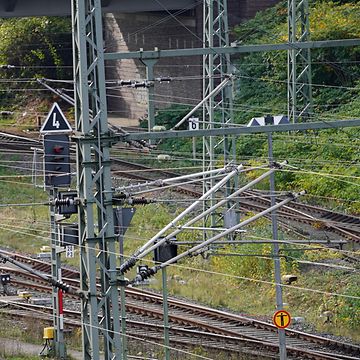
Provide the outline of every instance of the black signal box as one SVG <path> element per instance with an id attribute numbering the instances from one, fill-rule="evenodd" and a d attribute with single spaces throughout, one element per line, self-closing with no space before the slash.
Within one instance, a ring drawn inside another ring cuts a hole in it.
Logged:
<path id="1" fill-rule="evenodd" d="M 162 244 L 154 250 L 154 261 L 159 263 L 163 263 L 177 256 L 177 245 L 173 243 L 165 243 L 163 244 Z"/>
<path id="2" fill-rule="evenodd" d="M 44 161 L 45 181 L 45 185 L 50 186 L 58 187 L 59 186 L 70 186 L 71 181 L 70 166 L 70 149 L 69 136 L 64 134 L 59 135 L 44 135 Z"/>
<path id="3" fill-rule="evenodd" d="M 78 224 L 73 224 L 61 225 L 61 232 L 60 245 L 63 247 L 74 245 L 75 246 L 79 245 L 79 237 Z"/>

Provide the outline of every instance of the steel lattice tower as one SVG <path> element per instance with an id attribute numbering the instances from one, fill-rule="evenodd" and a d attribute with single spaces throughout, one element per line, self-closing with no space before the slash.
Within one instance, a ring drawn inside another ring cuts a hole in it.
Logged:
<path id="1" fill-rule="evenodd" d="M 225 127 L 233 120 L 232 107 L 232 76 L 233 68 L 230 62 L 230 55 L 219 54 L 214 51 L 209 54 L 203 56 L 203 99 L 208 99 L 204 102 L 203 111 L 203 129 L 211 129 L 219 127 Z M 229 47 L 228 13 L 227 12 L 227 0 L 205 0 L 203 8 L 203 47 L 207 48 L 222 47 Z M 215 166 L 215 153 L 222 154 L 225 165 L 235 159 L 235 140 L 233 136 L 225 136 L 220 139 L 213 137 L 203 137 L 203 171 L 212 170 Z M 204 179 L 204 192 L 208 191 L 214 184 L 214 180 L 210 180 Z M 213 94 L 217 85 L 224 83 L 220 91 Z M 214 215 L 211 216 L 211 226 L 214 226 L 216 221 Z M 205 202 L 204 208 L 210 205 Z"/>
<path id="2" fill-rule="evenodd" d="M 311 64 L 311 52 L 310 48 L 304 49 L 294 47 L 288 53 L 288 114 L 289 120 L 293 122 L 302 121 L 309 121 L 312 115 L 313 110 L 312 93 Z M 308 0 L 288 0 L 288 39 L 290 44 L 296 42 L 305 42 L 310 40 L 309 9 Z"/>
<path id="3" fill-rule="evenodd" d="M 82 300 L 82 327 L 84 359 L 100 359 L 100 335 L 104 340 L 105 359 L 121 359 L 121 354 L 120 320 L 118 294 L 116 283 L 116 264 L 112 198 L 109 151 L 111 143 L 111 135 L 108 131 L 105 83 L 101 4 L 101 0 L 72 0 L 73 48 L 74 55 L 75 109 L 77 153 L 77 180 L 78 192 L 81 203 L 79 207 L 79 225 L 81 288 L 84 296 Z M 100 281 L 100 289 L 97 288 L 97 281 Z"/>

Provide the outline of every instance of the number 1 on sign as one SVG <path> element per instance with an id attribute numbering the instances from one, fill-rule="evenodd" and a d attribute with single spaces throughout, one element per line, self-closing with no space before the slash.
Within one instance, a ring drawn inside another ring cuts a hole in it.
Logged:
<path id="1" fill-rule="evenodd" d="M 58 130 L 60 126 L 60 122 L 56 119 L 56 115 L 58 114 L 54 113 L 53 116 L 53 126 L 57 128 Z"/>

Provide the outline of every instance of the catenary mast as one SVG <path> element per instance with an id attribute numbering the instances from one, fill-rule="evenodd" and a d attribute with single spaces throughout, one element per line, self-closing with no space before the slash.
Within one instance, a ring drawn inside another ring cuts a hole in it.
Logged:
<path id="1" fill-rule="evenodd" d="M 77 143 L 77 184 L 79 197 L 81 201 L 79 208 L 79 226 L 81 289 L 83 293 L 82 306 L 82 328 L 84 359 L 100 359 L 100 338 L 103 338 L 105 359 L 120 359 L 121 353 L 120 320 L 118 294 L 116 283 L 116 265 L 115 244 L 110 167 L 110 156 L 111 136 L 108 128 L 106 99 L 102 23 L 101 0 L 72 0 L 73 52 L 74 59 L 76 143 Z M 96 285 L 100 278 L 100 290 Z"/>

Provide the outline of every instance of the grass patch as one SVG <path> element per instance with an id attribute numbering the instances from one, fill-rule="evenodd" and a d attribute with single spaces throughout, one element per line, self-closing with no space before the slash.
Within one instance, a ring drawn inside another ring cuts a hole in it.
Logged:
<path id="1" fill-rule="evenodd" d="M 294 285 L 298 288 L 283 287 L 283 299 L 286 309 L 291 313 L 292 317 L 305 317 L 305 327 L 310 331 L 315 330 L 320 333 L 327 333 L 350 338 L 356 341 L 360 341 L 359 328 L 359 300 L 334 295 L 338 294 L 360 296 L 357 285 L 360 281 L 360 276 L 356 274 L 351 274 L 340 271 L 322 272 L 312 270 L 298 273 L 299 279 Z M 276 310 L 275 293 L 274 285 L 258 282 L 253 278 L 245 279 L 230 277 L 228 273 L 220 274 L 213 273 L 214 266 L 211 259 L 207 260 L 198 258 L 181 265 L 193 267 L 194 271 L 180 266 L 168 269 L 168 287 L 170 294 L 179 296 L 199 302 L 220 309 L 226 308 L 240 313 L 261 318 L 270 322 L 273 314 Z M 162 287 L 161 274 L 157 274 L 156 281 L 152 281 L 150 286 L 160 291 Z M 330 312 L 330 322 L 326 321 L 325 312 Z M 314 289 L 314 292 L 305 289 Z"/>
<path id="2" fill-rule="evenodd" d="M 22 340 L 20 341 L 36 344 L 43 344 L 42 334 L 43 336 L 43 328 L 47 326 L 39 321 L 35 321 L 27 319 L 24 319 L 20 322 L 15 322 L 11 319 L 0 313 L 0 320 L 1 324 L 0 333 L 0 338 L 8 338 Z"/>
<path id="3" fill-rule="evenodd" d="M 168 267 L 168 289 L 171 294 L 188 298 L 216 308 L 225 308 L 246 314 L 257 316 L 270 321 L 275 309 L 275 289 L 273 285 L 273 261 L 269 256 L 272 250 L 270 245 L 253 244 L 219 249 L 216 252 L 230 252 L 245 256 L 215 256 L 205 259 L 200 256 L 185 259 L 175 266 Z M 295 273 L 299 276 L 296 285 L 299 289 L 284 287 L 283 297 L 292 316 L 301 316 L 319 332 L 326 332 L 349 337 L 355 340 L 360 341 L 359 304 L 356 298 L 360 296 L 357 285 L 360 281 L 359 275 L 336 270 L 324 271 L 304 269 L 297 263 L 298 259 L 313 261 L 337 261 L 338 254 L 326 250 L 308 251 L 294 250 L 286 253 L 286 246 L 281 246 L 289 260 L 282 258 L 281 265 L 282 273 Z M 39 252 L 40 246 L 49 244 L 49 210 L 47 206 L 27 207 L 10 207 L 0 209 L 0 220 L 2 224 L 0 232 L 0 245 L 6 245 L 18 250 L 30 253 Z M 159 204 L 152 204 L 137 209 L 131 225 L 126 234 L 124 243 L 126 256 L 130 255 L 176 216 L 182 210 L 175 207 L 170 208 Z M 31 187 L 28 180 L 19 176 L 9 189 L 7 183 L 0 181 L 0 189 L 5 196 L 2 203 L 37 202 L 46 201 L 48 196 L 44 191 Z M 269 221 L 261 219 L 248 228 L 246 238 L 263 239 L 271 238 L 271 229 Z M 201 238 L 201 232 L 183 232 L 177 240 L 197 240 Z M 161 274 L 157 274 L 155 280 L 151 282 L 151 287 L 161 291 Z M 313 292 L 305 289 L 312 289 L 335 294 L 347 294 L 355 297 L 355 299 Z M 325 323 L 322 314 L 329 310 L 332 314 L 330 323 Z M 63 257 L 63 261 L 78 266 L 78 255 L 73 260 Z M 25 336 L 17 329 L 12 329 L 13 333 L 10 337 Z M 293 234 L 279 233 L 282 238 L 295 238 Z M 143 261 L 152 266 L 152 253 Z M 131 279 L 135 276 L 135 269 L 125 275 Z M 0 176 L 10 172 L 2 170 Z"/>
<path id="4" fill-rule="evenodd" d="M 39 356 L 29 356 L 23 355 L 25 356 L 20 355 L 18 356 L 13 356 L 7 357 L 7 360 L 39 360 Z"/>
<path id="5" fill-rule="evenodd" d="M 210 256 L 207 260 L 199 256 L 185 259 L 167 269 L 169 294 L 187 298 L 217 308 L 225 308 L 248 315 L 256 316 L 271 322 L 272 316 L 276 309 L 276 297 L 273 271 L 272 246 L 265 244 L 248 244 L 243 246 L 222 248 L 216 251 L 249 256 Z M 295 273 L 299 280 L 290 287 L 283 287 L 283 300 L 286 308 L 293 317 L 304 317 L 308 330 L 348 337 L 356 341 L 360 341 L 359 299 L 339 295 L 360 297 L 360 291 L 357 285 L 360 281 L 360 276 L 355 272 L 348 272 L 320 267 L 304 267 L 298 260 L 336 263 L 341 258 L 340 254 L 327 249 L 319 250 L 319 245 L 304 252 L 300 247 L 281 245 L 281 249 L 287 258 L 281 258 L 281 274 Z M 126 239 L 128 254 L 134 245 L 131 238 L 143 234 L 141 243 L 143 243 L 171 218 L 170 211 L 163 213 L 164 209 L 157 207 L 155 212 L 160 212 L 160 217 L 153 222 L 154 208 L 138 209 L 129 232 L 130 239 Z M 248 228 L 247 238 L 271 238 L 270 221 L 261 219 Z M 158 273 L 149 286 L 159 291 L 162 289 L 161 273 Z M 280 233 L 280 238 L 294 238 L 293 234 Z M 325 312 L 331 312 L 330 321 L 326 321 Z M 153 265 L 149 255 L 146 263 Z M 129 279 L 136 274 L 130 272 Z"/>
<path id="6" fill-rule="evenodd" d="M 5 359 L 7 360 L 12 359 L 39 359 L 39 356 L 32 356 L 24 354 L 24 351 L 21 346 L 17 344 L 15 340 L 17 340 L 23 343 L 40 345 L 40 348 L 44 342 L 43 337 L 43 331 L 44 327 L 48 327 L 49 325 L 39 321 L 34 321 L 30 319 L 24 319 L 15 323 L 13 319 L 8 317 L 0 312 L 0 360 Z M 65 342 L 67 347 L 73 349 L 81 350 L 81 329 L 79 328 L 73 332 L 65 335 Z M 14 346 L 12 346 L 11 351 L 6 351 L 4 346 L 1 346 L 1 341 L 7 341 L 1 339 L 9 339 L 14 340 Z M 72 360 L 72 356 L 68 356 L 68 360 Z"/>
<path id="7" fill-rule="evenodd" d="M 48 200 L 48 195 L 40 189 L 35 188 L 31 183 L 30 169 L 24 170 L 24 174 L 19 174 L 15 175 L 12 166 L 19 167 L 26 166 L 23 164 L 29 163 L 29 159 L 25 158 L 23 159 L 18 156 L 14 156 L 6 157 L 2 156 L 1 162 L 10 165 L 4 166 L 0 166 L 0 190 L 1 196 L 0 223 L 0 246 L 8 246 L 16 250 L 31 253 L 39 252 L 41 245 L 49 245 L 49 226 L 48 224 L 49 210 L 48 206 L 40 205 L 30 205 L 33 203 L 37 204 L 42 203 Z"/>

